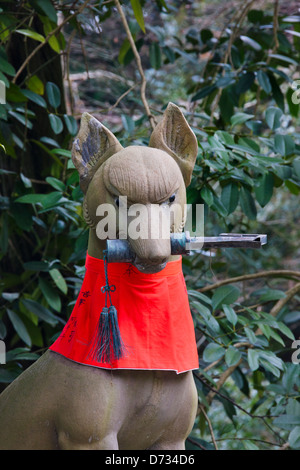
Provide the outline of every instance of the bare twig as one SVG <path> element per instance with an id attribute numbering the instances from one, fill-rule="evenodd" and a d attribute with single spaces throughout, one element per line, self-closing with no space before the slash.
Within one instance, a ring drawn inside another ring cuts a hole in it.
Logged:
<path id="1" fill-rule="evenodd" d="M 279 4 L 279 0 L 275 0 L 274 6 L 273 21 L 273 32 L 274 46 L 272 52 L 273 54 L 278 49 L 279 45 L 278 36 L 277 37 L 278 27 L 278 18 Z"/>
<path id="2" fill-rule="evenodd" d="M 214 367 L 222 361 L 223 357 L 221 357 L 221 358 L 213 362 L 207 366 L 207 367 L 202 370 L 205 372 L 206 372 Z M 245 342 L 234 343 L 234 347 L 237 348 L 243 347 L 252 348 L 253 346 L 251 343 Z"/>
<path id="3" fill-rule="evenodd" d="M 201 404 L 200 403 L 199 407 L 204 416 L 206 421 L 207 421 L 211 436 L 213 444 L 216 450 L 218 450 L 218 448 L 214 434 L 211 422 L 207 414 L 203 405 Z"/>
<path id="4" fill-rule="evenodd" d="M 242 363 L 243 359 L 242 357 L 237 363 L 232 366 L 228 367 L 221 375 L 217 383 L 216 384 L 215 389 L 210 391 L 206 397 L 208 404 L 212 404 L 211 403 L 214 397 L 226 381 L 236 369 L 241 363 Z"/>
<path id="5" fill-rule="evenodd" d="M 298 283 L 286 292 L 286 296 L 285 297 L 280 299 L 273 307 L 270 312 L 271 315 L 276 317 L 277 315 L 287 302 L 288 303 L 300 290 L 300 282 Z"/>
<path id="6" fill-rule="evenodd" d="M 228 284 L 249 280 L 261 278 L 266 277 L 271 277 L 294 278 L 300 278 L 300 271 L 284 270 L 272 270 L 270 271 L 262 271 L 258 273 L 244 275 L 226 279 L 199 289 L 199 292 L 206 292 Z"/>
<path id="7" fill-rule="evenodd" d="M 154 129 L 156 125 L 155 117 L 151 114 L 150 108 L 148 102 L 146 98 L 146 87 L 147 83 L 141 61 L 141 58 L 136 47 L 135 42 L 131 33 L 126 17 L 120 4 L 119 0 L 114 0 L 122 21 L 125 31 L 133 52 L 137 65 L 141 78 L 141 98 L 146 111 L 147 116 L 151 125 L 152 129 Z"/>
<path id="8" fill-rule="evenodd" d="M 206 448 L 196 441 L 190 437 L 188 437 L 187 440 L 188 441 L 190 442 L 197 447 L 198 447 L 202 450 L 207 450 Z"/>
<path id="9" fill-rule="evenodd" d="M 215 440 L 218 442 L 225 441 L 229 441 L 233 440 L 237 441 L 250 440 L 248 441 L 258 442 L 263 444 L 277 447 L 281 447 L 281 444 L 275 443 L 276 442 L 271 442 L 261 439 L 254 438 L 248 437 L 243 438 L 233 437 L 228 437 L 226 438 L 220 438 Z M 283 449 L 278 449 L 281 450 Z"/>
<path id="10" fill-rule="evenodd" d="M 68 90 L 70 101 L 70 112 L 73 116 L 74 114 L 74 97 L 72 88 L 72 84 L 70 78 L 70 66 L 69 68 L 70 57 L 71 45 L 76 33 L 76 29 L 74 29 L 71 34 L 69 39 L 68 44 L 66 51 L 66 73 L 68 86 Z"/>
<path id="11" fill-rule="evenodd" d="M 228 59 L 233 67 L 231 53 L 232 46 L 243 23 L 248 12 L 252 5 L 256 0 L 250 0 L 243 8 L 240 15 L 237 20 L 231 35 L 229 39 L 227 48 L 224 56 L 223 63 L 227 65 Z M 212 106 L 210 118 L 210 125 L 211 125 L 213 118 L 214 113 L 218 105 L 221 98 L 222 92 L 222 87 L 218 91 L 217 95 Z M 225 72 L 225 67 L 222 73 L 223 75 Z"/>
<path id="12" fill-rule="evenodd" d="M 16 73 L 12 81 L 12 83 L 16 83 L 17 80 L 20 75 L 27 66 L 30 61 L 33 57 L 44 45 L 48 43 L 52 36 L 56 35 L 69 20 L 75 17 L 82 12 L 89 2 L 91 0 L 86 0 L 78 9 L 78 10 L 73 13 L 66 18 L 53 30 L 46 36 L 45 40 L 36 47 L 27 57 Z"/>
<path id="13" fill-rule="evenodd" d="M 122 99 L 126 97 L 136 86 L 136 84 L 135 84 L 132 86 L 120 96 L 114 104 L 109 108 L 108 108 L 107 112 L 111 111 L 112 110 L 116 107 L 117 107 L 119 103 L 120 103 Z"/>

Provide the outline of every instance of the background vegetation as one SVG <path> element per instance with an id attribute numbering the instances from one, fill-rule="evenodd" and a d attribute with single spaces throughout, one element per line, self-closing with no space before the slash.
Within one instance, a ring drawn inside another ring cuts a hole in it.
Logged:
<path id="1" fill-rule="evenodd" d="M 71 159 L 70 149 L 82 111 L 91 112 L 116 134 L 123 145 L 147 145 L 153 127 L 170 100 L 181 106 L 199 141 L 199 153 L 192 182 L 188 190 L 188 203 L 205 203 L 205 235 L 216 235 L 222 232 L 267 233 L 269 242 L 262 250 L 230 249 L 198 253 L 184 260 L 184 269 L 196 331 L 200 360 L 195 379 L 199 394 L 199 412 L 192 432 L 186 444 L 188 449 L 300 449 L 300 367 L 294 341 L 300 334 L 299 206 L 300 178 L 299 90 L 300 18 L 297 3 L 278 1 L 195 1 L 157 0 L 152 2 L 140 0 L 122 1 L 122 11 L 117 1 L 0 0 L 0 79 L 6 85 L 6 104 L 0 104 L 1 214 L 1 284 L 0 339 L 4 339 L 7 350 L 7 364 L 0 367 L 2 389 L 43 353 L 58 335 L 70 315 L 82 282 L 88 234 L 82 215 L 82 195 Z"/>

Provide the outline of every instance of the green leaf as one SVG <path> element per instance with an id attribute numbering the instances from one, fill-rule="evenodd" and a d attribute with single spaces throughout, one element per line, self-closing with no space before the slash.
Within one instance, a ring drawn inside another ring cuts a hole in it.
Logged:
<path id="1" fill-rule="evenodd" d="M 20 294 L 18 292 L 14 293 L 7 292 L 3 292 L 2 295 L 2 296 L 4 299 L 10 301 L 8 302 L 12 302 L 18 298 Z"/>
<path id="2" fill-rule="evenodd" d="M 5 88 L 9 88 L 10 87 L 10 83 L 6 76 L 7 75 L 4 75 L 0 70 L 0 79 L 4 84 L 7 87 Z M 15 76 L 15 73 L 14 74 Z"/>
<path id="3" fill-rule="evenodd" d="M 21 301 L 25 308 L 39 318 L 52 326 L 56 326 L 58 322 L 60 322 L 64 323 L 64 321 L 59 318 L 59 317 L 55 315 L 49 310 L 41 305 L 37 302 L 31 299 L 22 299 Z"/>
<path id="4" fill-rule="evenodd" d="M 251 349 L 249 348 L 247 353 L 249 366 L 252 371 L 254 371 L 258 369 L 259 365 L 259 352 L 253 349 Z"/>
<path id="5" fill-rule="evenodd" d="M 48 42 L 49 46 L 58 54 L 60 54 L 61 49 L 63 49 L 62 45 L 58 39 L 57 35 L 53 34 L 49 39 Z M 55 29 L 56 25 L 55 23 L 53 26 L 53 22 L 51 22 L 48 18 L 44 17 L 42 18 L 44 29 L 44 33 L 46 37 Z M 61 33 L 59 33 L 60 38 L 61 37 Z"/>
<path id="6" fill-rule="evenodd" d="M 7 308 L 6 310 L 10 320 L 15 330 L 21 339 L 29 346 L 31 346 L 31 340 L 26 328 L 23 322 L 17 314 L 11 310 Z"/>
<path id="7" fill-rule="evenodd" d="M 286 414 L 277 417 L 273 420 L 273 424 L 284 429 L 289 429 L 289 427 L 294 426 L 300 426 L 300 416 L 296 416 L 292 414 Z"/>
<path id="8" fill-rule="evenodd" d="M 26 90 L 21 90 L 23 95 L 36 104 L 44 108 L 48 107 L 43 97 L 31 90 L 24 89 Z"/>
<path id="9" fill-rule="evenodd" d="M 39 280 L 39 286 L 44 296 L 50 307 L 51 307 L 58 312 L 62 311 L 61 310 L 61 301 L 59 296 L 57 293 L 49 283 L 44 279 L 40 277 Z"/>
<path id="10" fill-rule="evenodd" d="M 174 52 L 172 48 L 168 46 L 163 46 L 162 48 L 163 52 L 165 55 L 167 59 L 170 63 L 174 63 L 176 59 L 175 53 Z"/>
<path id="11" fill-rule="evenodd" d="M 60 105 L 61 101 L 61 95 L 59 87 L 54 83 L 52 82 L 47 82 L 46 85 L 46 91 L 50 105 L 56 108 Z"/>
<path id="12" fill-rule="evenodd" d="M 45 40 L 45 38 L 40 34 L 32 30 L 26 29 L 18 29 L 20 30 L 15 30 L 16 33 L 19 33 L 26 36 L 31 38 L 32 39 L 43 43 Z"/>
<path id="13" fill-rule="evenodd" d="M 58 142 L 55 140 L 51 138 L 44 136 L 40 138 L 40 141 L 51 146 L 58 148 L 59 146 Z"/>
<path id="14" fill-rule="evenodd" d="M 224 131 L 218 130 L 215 134 L 222 143 L 226 145 L 234 145 L 235 143 L 234 139 L 229 133 Z"/>
<path id="15" fill-rule="evenodd" d="M 282 378 L 282 385 L 284 388 L 285 392 L 287 392 L 287 394 L 292 394 L 293 391 L 299 379 L 299 364 L 286 363 L 286 370 L 283 375 Z"/>
<path id="16" fill-rule="evenodd" d="M 20 179 L 21 179 L 23 183 L 26 188 L 30 188 L 32 187 L 32 183 L 30 179 L 26 177 L 23 173 L 20 173 Z"/>
<path id="17" fill-rule="evenodd" d="M 214 317 L 209 309 L 201 303 L 197 301 L 192 301 L 191 303 L 191 307 L 194 307 L 199 313 L 204 321 L 205 324 L 207 328 L 211 329 L 214 333 L 218 333 L 220 331 L 220 327 L 218 322 Z"/>
<path id="18" fill-rule="evenodd" d="M 260 296 L 260 302 L 266 302 L 276 300 L 287 297 L 284 291 L 276 289 L 268 289 L 268 291 Z"/>
<path id="19" fill-rule="evenodd" d="M 53 207 L 57 205 L 62 198 L 62 194 L 61 191 L 55 191 L 44 195 L 44 197 L 42 201 L 42 204 L 43 208 L 48 210 L 48 209 Z"/>
<path id="20" fill-rule="evenodd" d="M 145 30 L 145 26 L 142 8 L 139 0 L 130 0 L 133 11 L 138 24 L 144 33 L 146 32 Z"/>
<path id="21" fill-rule="evenodd" d="M 254 187 L 256 198 L 261 207 L 264 207 L 270 200 L 273 194 L 274 182 L 274 178 L 272 173 L 265 173 L 259 178 L 258 183 L 259 181 L 259 185 Z"/>
<path id="22" fill-rule="evenodd" d="M 43 194 L 28 194 L 20 197 L 15 200 L 15 202 L 22 203 L 33 203 L 31 204 L 40 203 L 44 208 L 48 208 L 51 207 L 57 203 L 61 198 L 62 196 L 61 192 L 51 192 L 53 193 Z"/>
<path id="23" fill-rule="evenodd" d="M 59 116 L 57 116 L 53 114 L 49 114 L 49 119 L 51 127 L 54 133 L 57 134 L 61 133 L 63 129 L 63 123 Z"/>
<path id="24" fill-rule="evenodd" d="M 283 156 L 287 156 L 291 154 L 295 151 L 295 144 L 292 138 L 288 135 L 276 134 L 274 140 L 274 147 L 275 151 L 279 153 Z"/>
<path id="25" fill-rule="evenodd" d="M 22 203 L 30 203 L 34 204 L 37 203 L 41 203 L 45 195 L 43 194 L 39 194 L 35 193 L 37 194 L 27 194 L 16 199 L 15 202 Z"/>
<path id="26" fill-rule="evenodd" d="M 211 305 L 211 299 L 209 297 L 202 293 L 191 289 L 188 290 L 188 295 L 194 297 L 195 297 L 209 305 Z"/>
<path id="27" fill-rule="evenodd" d="M 58 269 L 53 269 L 49 271 L 49 272 L 53 280 L 59 289 L 65 294 L 67 294 L 68 288 L 64 278 Z"/>
<path id="28" fill-rule="evenodd" d="M 77 134 L 78 128 L 76 120 L 73 116 L 65 114 L 64 115 L 64 120 L 69 133 L 72 135 L 70 136 L 74 136 Z"/>
<path id="29" fill-rule="evenodd" d="M 225 354 L 225 361 L 228 367 L 235 365 L 241 358 L 241 352 L 236 348 L 230 345 Z"/>
<path id="30" fill-rule="evenodd" d="M 2 57 L 1 56 L 0 65 L 0 70 L 6 74 L 12 76 L 14 76 L 16 72 L 13 66 L 6 60 Z"/>
<path id="31" fill-rule="evenodd" d="M 243 73 L 238 81 L 235 86 L 235 89 L 238 95 L 244 93 L 251 88 L 252 85 L 255 79 L 255 74 L 252 72 L 245 72 L 247 73 Z"/>
<path id="32" fill-rule="evenodd" d="M 121 117 L 123 125 L 125 130 L 128 134 L 132 134 L 134 130 L 135 126 L 134 120 L 129 116 L 125 114 L 122 114 Z"/>
<path id="33" fill-rule="evenodd" d="M 65 184 L 61 181 L 56 178 L 52 177 L 47 177 L 46 180 L 46 182 L 50 184 L 51 186 L 59 191 L 64 191 L 65 189 Z"/>
<path id="34" fill-rule="evenodd" d="M 276 54 L 272 53 L 268 55 L 270 56 L 268 57 L 276 58 L 274 59 L 280 60 L 287 63 L 292 64 L 297 66 L 298 64 L 296 60 L 290 57 L 282 55 L 283 54 Z"/>
<path id="35" fill-rule="evenodd" d="M 266 73 L 260 69 L 257 73 L 257 76 L 258 82 L 262 89 L 268 94 L 270 94 L 272 90 L 271 82 L 270 81 L 268 76 L 267 73 Z"/>
<path id="36" fill-rule="evenodd" d="M 284 110 L 284 97 L 279 85 L 279 84 L 273 75 L 269 76 L 271 82 L 272 88 L 272 95 L 277 105 L 283 112 Z"/>
<path id="37" fill-rule="evenodd" d="M 238 112 L 233 115 L 230 120 L 231 122 L 232 127 L 233 127 L 238 124 L 241 124 L 253 118 L 254 116 L 254 115 L 241 112 Z"/>
<path id="38" fill-rule="evenodd" d="M 214 293 L 212 297 L 212 304 L 213 310 L 215 310 L 221 306 L 221 305 L 226 304 L 226 305 L 234 303 L 238 298 L 240 294 L 240 292 L 238 288 L 232 285 L 228 285 L 226 286 L 222 286 L 217 289 Z"/>
<path id="39" fill-rule="evenodd" d="M 162 62 L 162 58 L 161 49 L 159 43 L 156 41 L 151 43 L 149 49 L 150 59 L 150 63 L 153 68 L 157 70 L 161 68 Z"/>
<path id="40" fill-rule="evenodd" d="M 236 209 L 239 199 L 239 191 L 238 186 L 234 183 L 230 183 L 228 184 L 222 188 L 221 199 L 222 203 L 226 209 L 229 215 L 230 214 Z"/>
<path id="41" fill-rule="evenodd" d="M 35 0 L 35 2 L 41 9 L 50 20 L 51 21 L 55 23 L 57 23 L 57 14 L 55 9 L 50 0 Z"/>
<path id="42" fill-rule="evenodd" d="M 228 215 L 227 212 L 227 211 L 221 200 L 215 195 L 213 195 L 214 199 L 214 201 L 212 205 L 211 206 L 212 209 L 218 213 L 221 217 L 225 217 Z"/>
<path id="43" fill-rule="evenodd" d="M 231 324 L 236 325 L 238 318 L 233 308 L 229 305 L 224 305 L 223 303 L 222 308 L 225 314 L 227 319 Z"/>
<path id="44" fill-rule="evenodd" d="M 246 327 L 245 326 L 244 330 L 247 337 L 250 343 L 254 345 L 255 344 L 257 343 L 257 337 L 254 332 L 250 329 Z"/>
<path id="45" fill-rule="evenodd" d="M 244 43 L 248 45 L 253 49 L 257 51 L 261 50 L 262 48 L 262 47 L 258 42 L 251 38 L 250 37 L 241 35 L 240 38 Z"/>
<path id="46" fill-rule="evenodd" d="M 299 195 L 300 191 L 300 183 L 298 182 L 296 183 L 295 181 L 291 180 L 286 180 L 284 184 L 289 190 L 292 194 Z"/>
<path id="47" fill-rule="evenodd" d="M 248 16 L 249 21 L 255 24 L 256 23 L 262 23 L 264 16 L 264 12 L 261 10 L 253 9 L 249 11 L 247 16 Z"/>
<path id="48" fill-rule="evenodd" d="M 7 362 L 22 360 L 36 360 L 39 358 L 39 354 L 31 353 L 29 349 L 27 348 L 16 348 L 7 352 Z"/>
<path id="49" fill-rule="evenodd" d="M 290 433 L 288 439 L 289 445 L 294 449 L 300 449 L 300 422 L 298 427 L 297 425 Z"/>
<path id="50" fill-rule="evenodd" d="M 49 265 L 47 262 L 43 261 L 31 261 L 23 263 L 23 265 L 25 270 L 34 271 L 49 271 Z"/>
<path id="51" fill-rule="evenodd" d="M 265 337 L 269 340 L 271 336 L 271 333 L 272 331 L 270 326 L 266 324 L 259 322 L 258 325 L 262 332 Z"/>
<path id="52" fill-rule="evenodd" d="M 264 359 L 270 364 L 271 364 L 275 367 L 280 370 L 284 370 L 285 367 L 283 361 L 272 352 L 268 350 L 263 350 L 265 351 L 260 351 L 260 361 L 262 358 Z"/>
<path id="53" fill-rule="evenodd" d="M 299 113 L 300 105 L 299 107 L 300 102 L 299 97 L 298 99 L 297 94 L 299 94 L 299 90 L 297 91 L 293 90 L 292 88 L 288 88 L 287 92 L 286 93 L 286 97 L 290 113 L 292 116 L 297 118 Z"/>
<path id="54" fill-rule="evenodd" d="M 126 58 L 130 51 L 132 52 L 131 46 L 129 40 L 126 38 L 122 44 L 120 48 L 118 59 L 119 63 L 123 65 L 126 65 Z"/>
<path id="55" fill-rule="evenodd" d="M 8 114 L 12 116 L 17 120 L 23 125 L 29 129 L 32 129 L 33 125 L 31 121 L 29 121 L 27 115 L 24 115 L 20 113 L 13 111 L 10 110 Z"/>
<path id="56" fill-rule="evenodd" d="M 267 123 L 270 128 L 270 129 L 274 130 L 280 127 L 281 123 L 280 121 L 283 114 L 282 110 L 280 108 L 271 106 L 266 110 L 265 117 Z"/>
<path id="57" fill-rule="evenodd" d="M 42 81 L 37 75 L 33 75 L 27 80 L 26 81 L 27 88 L 39 95 L 43 95 L 44 93 L 44 85 Z"/>
<path id="58" fill-rule="evenodd" d="M 257 212 L 254 200 L 250 192 L 246 187 L 242 186 L 241 188 L 240 195 L 240 204 L 243 211 L 246 216 L 251 220 L 256 220 Z"/>
<path id="59" fill-rule="evenodd" d="M 20 374 L 22 371 L 22 369 L 16 365 L 16 367 L 12 369 L 10 369 L 0 368 L 0 382 L 3 383 L 10 383 L 16 379 Z"/>
<path id="60" fill-rule="evenodd" d="M 51 150 L 51 154 L 59 155 L 69 158 L 71 158 L 72 154 L 72 152 L 70 150 L 58 148 L 56 149 Z"/>
<path id="61" fill-rule="evenodd" d="M 298 157 L 294 159 L 292 163 L 293 169 L 298 179 L 300 180 L 300 157 Z"/>
<path id="62" fill-rule="evenodd" d="M 217 89 L 216 85 L 209 85 L 202 88 L 192 97 L 191 101 L 196 101 L 202 99 L 210 94 Z"/>
<path id="63" fill-rule="evenodd" d="M 271 328 L 270 336 L 274 339 L 280 344 L 283 346 L 285 346 L 285 344 L 283 340 L 278 334 L 278 333 Z"/>
<path id="64" fill-rule="evenodd" d="M 212 191 L 209 188 L 205 187 L 201 190 L 200 194 L 203 199 L 209 207 L 213 204 L 214 200 Z"/>
<path id="65" fill-rule="evenodd" d="M 295 337 L 292 331 L 282 322 L 276 322 L 278 323 L 278 327 L 281 333 L 283 334 L 292 340 L 295 340 Z"/>
<path id="66" fill-rule="evenodd" d="M 210 363 L 215 361 L 219 359 L 225 355 L 225 349 L 221 346 L 214 343 L 209 343 L 206 347 L 203 352 L 203 360 L 206 362 Z"/>

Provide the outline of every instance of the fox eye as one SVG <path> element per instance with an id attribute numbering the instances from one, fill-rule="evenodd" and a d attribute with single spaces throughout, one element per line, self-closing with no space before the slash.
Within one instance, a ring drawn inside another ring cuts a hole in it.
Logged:
<path id="1" fill-rule="evenodd" d="M 174 194 L 172 195 L 171 195 L 168 201 L 170 202 L 168 203 L 173 203 L 175 201 L 176 195 Z"/>

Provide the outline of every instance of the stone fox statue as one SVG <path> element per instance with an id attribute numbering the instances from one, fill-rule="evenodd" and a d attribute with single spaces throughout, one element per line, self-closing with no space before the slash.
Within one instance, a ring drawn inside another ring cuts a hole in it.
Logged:
<path id="1" fill-rule="evenodd" d="M 123 148 L 114 135 L 97 120 L 87 113 L 83 114 L 79 133 L 73 144 L 72 157 L 80 177 L 80 184 L 84 194 L 83 214 L 89 227 L 89 236 L 85 277 L 73 311 L 60 336 L 44 355 L 8 386 L 0 396 L 0 449 L 113 449 L 128 450 L 151 449 L 185 449 L 185 441 L 193 426 L 197 408 L 197 394 L 191 371 L 199 366 L 193 324 L 181 264 L 181 257 L 171 255 L 169 239 L 127 238 L 136 256 L 133 264 L 119 263 L 106 263 L 103 258 L 106 242 L 97 235 L 97 226 L 102 216 L 97 209 L 102 204 L 112 204 L 116 211 L 120 210 L 120 196 L 127 196 L 128 206 L 138 203 L 146 206 L 141 224 L 151 222 L 150 206 L 169 207 L 175 203 L 180 207 L 186 203 L 186 187 L 190 182 L 197 154 L 197 140 L 179 108 L 170 102 L 161 120 L 152 133 L 148 146 L 131 146 Z M 107 318 L 116 322 L 121 348 L 118 353 L 105 355 L 99 344 L 105 334 L 114 342 L 113 334 L 101 329 Z M 181 211 L 176 212 L 170 224 L 170 232 L 182 231 L 184 224 Z M 116 230 L 119 237 L 121 229 L 117 224 Z"/>

